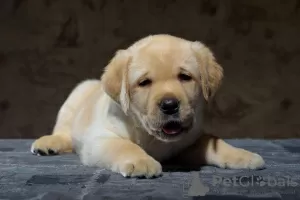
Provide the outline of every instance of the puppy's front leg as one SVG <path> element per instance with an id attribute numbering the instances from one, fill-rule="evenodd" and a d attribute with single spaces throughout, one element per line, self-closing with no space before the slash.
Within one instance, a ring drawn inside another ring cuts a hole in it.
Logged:
<path id="1" fill-rule="evenodd" d="M 259 155 L 248 151 L 243 149 L 234 147 L 227 143 L 223 140 L 215 136 L 209 135 L 202 135 L 194 145 L 187 149 L 184 153 L 180 155 L 180 158 L 184 158 L 184 160 L 187 164 L 194 165 L 198 165 L 205 164 L 217 166 L 222 168 L 239 169 L 259 169 L 264 167 L 264 162 L 263 158 Z"/>
<path id="2" fill-rule="evenodd" d="M 81 153 L 81 158 L 84 163 L 90 165 L 95 165 L 99 167 L 104 167 L 109 169 L 115 172 L 120 173 L 125 177 L 138 177 L 142 176 L 148 178 L 159 176 L 162 172 L 162 168 L 161 164 L 145 152 L 142 148 L 128 140 L 122 139 L 109 139 L 105 138 L 98 141 L 93 141 L 94 145 L 88 143 Z"/>

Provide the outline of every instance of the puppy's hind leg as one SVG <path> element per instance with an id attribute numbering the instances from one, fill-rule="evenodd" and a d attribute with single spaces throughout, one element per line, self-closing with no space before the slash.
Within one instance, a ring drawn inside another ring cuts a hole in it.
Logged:
<path id="1" fill-rule="evenodd" d="M 35 141 L 34 142 L 31 147 L 31 152 L 35 155 L 39 155 L 43 156 L 50 155 L 54 155 L 73 150 L 72 149 L 71 128 L 71 123 L 72 113 L 70 109 L 70 107 L 69 109 L 65 103 L 60 110 L 58 115 L 56 124 L 52 133 L 52 135 L 46 135 L 41 137 Z"/>
<path id="2" fill-rule="evenodd" d="M 41 137 L 35 141 L 34 142 L 31 147 L 31 152 L 35 155 L 45 156 L 50 155 L 55 155 L 60 154 L 66 152 L 71 152 L 72 150 L 72 142 L 70 136 L 65 133 L 55 132 L 51 135 L 47 135 Z"/>
<path id="3" fill-rule="evenodd" d="M 98 80 L 89 80 L 83 82 L 76 87 L 69 96 L 61 108 L 58 114 L 57 119 L 52 135 L 43 136 L 38 139 L 32 144 L 31 148 L 31 152 L 36 155 L 54 155 L 66 152 L 72 152 L 72 139 L 71 135 L 72 129 L 72 125 L 78 111 L 82 105 L 92 92 L 99 87 L 100 83 Z"/>

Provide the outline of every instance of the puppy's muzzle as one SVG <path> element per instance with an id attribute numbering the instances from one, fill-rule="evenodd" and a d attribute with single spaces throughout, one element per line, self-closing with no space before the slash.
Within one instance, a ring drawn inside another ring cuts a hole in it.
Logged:
<path id="1" fill-rule="evenodd" d="M 162 112 L 167 115 L 171 115 L 175 114 L 179 112 L 180 102 L 179 103 L 178 99 L 172 97 L 170 98 L 171 97 L 162 99 L 160 103 L 159 102 L 159 107 Z"/>

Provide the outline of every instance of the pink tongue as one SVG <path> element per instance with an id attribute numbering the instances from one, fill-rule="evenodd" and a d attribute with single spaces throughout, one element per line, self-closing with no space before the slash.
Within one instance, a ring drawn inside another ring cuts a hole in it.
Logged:
<path id="1" fill-rule="evenodd" d="M 176 134 L 180 132 L 181 129 L 179 128 L 172 128 L 174 129 L 170 128 L 163 128 L 164 133 L 172 135 L 172 134 Z"/>

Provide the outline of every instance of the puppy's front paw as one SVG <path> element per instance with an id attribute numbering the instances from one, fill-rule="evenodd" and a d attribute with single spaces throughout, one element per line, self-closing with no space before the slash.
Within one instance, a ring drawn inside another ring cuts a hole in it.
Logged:
<path id="1" fill-rule="evenodd" d="M 220 167 L 226 168 L 237 169 L 260 169 L 264 168 L 265 163 L 262 157 L 259 155 L 255 153 L 253 153 L 243 149 L 238 149 L 238 148 L 231 154 L 229 154 L 225 156 L 220 164 Z"/>
<path id="2" fill-rule="evenodd" d="M 43 156 L 52 155 L 56 155 L 60 153 L 65 145 L 64 142 L 61 137 L 53 135 L 46 135 L 48 136 L 44 136 L 34 141 L 34 142 L 31 147 L 31 152 L 35 155 Z"/>
<path id="3" fill-rule="evenodd" d="M 129 159 L 127 160 L 125 159 L 117 164 L 118 165 L 114 166 L 114 169 L 112 170 L 120 173 L 125 177 L 144 177 L 148 178 L 157 177 L 161 175 L 162 173 L 162 168 L 161 164 L 151 157 L 147 156 L 148 157 Z"/>

